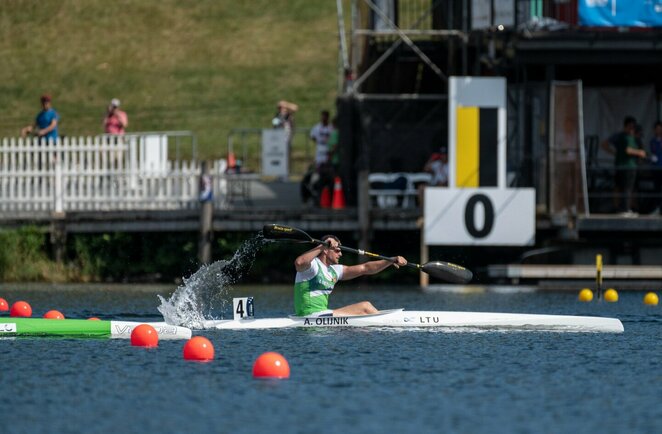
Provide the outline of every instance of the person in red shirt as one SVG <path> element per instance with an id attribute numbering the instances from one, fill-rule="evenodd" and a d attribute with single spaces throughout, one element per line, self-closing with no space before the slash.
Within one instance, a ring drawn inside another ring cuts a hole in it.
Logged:
<path id="1" fill-rule="evenodd" d="M 125 133 L 125 128 L 128 124 L 128 118 L 126 113 L 119 109 L 120 103 L 119 99 L 113 98 L 110 103 L 104 122 L 104 130 L 106 134 L 121 135 Z"/>

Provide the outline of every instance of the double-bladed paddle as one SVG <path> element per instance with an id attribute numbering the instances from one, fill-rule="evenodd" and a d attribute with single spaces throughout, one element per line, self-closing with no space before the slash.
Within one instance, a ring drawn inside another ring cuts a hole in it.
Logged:
<path id="1" fill-rule="evenodd" d="M 469 270 L 461 266 L 451 263 L 440 261 L 433 261 L 422 265 L 410 262 L 406 263 L 408 267 L 417 269 L 437 278 L 453 283 L 467 283 L 472 279 L 473 273 Z M 323 241 L 313 238 L 308 234 L 300 229 L 282 225 L 271 224 L 263 226 L 263 236 L 268 239 L 294 242 L 320 244 L 325 244 Z M 340 250 L 364 256 L 392 261 L 392 258 L 362 250 L 348 247 L 340 245 Z"/>

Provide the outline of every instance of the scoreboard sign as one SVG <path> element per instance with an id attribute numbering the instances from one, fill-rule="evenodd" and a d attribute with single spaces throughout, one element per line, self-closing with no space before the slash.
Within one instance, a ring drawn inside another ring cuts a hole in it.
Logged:
<path id="1" fill-rule="evenodd" d="M 473 77 L 463 76 L 449 78 L 449 103 L 448 108 L 449 188 L 429 187 L 425 189 L 424 214 L 424 241 L 426 245 L 513 246 L 532 245 L 535 241 L 535 190 L 528 188 L 509 189 L 506 180 L 507 83 L 505 77 Z"/>
<path id="2" fill-rule="evenodd" d="M 535 190 L 527 188 L 510 189 L 490 188 L 457 188 L 429 187 L 425 189 L 424 211 L 425 215 L 424 238 L 426 245 L 495 245 L 511 246 L 532 245 L 535 241 Z"/>

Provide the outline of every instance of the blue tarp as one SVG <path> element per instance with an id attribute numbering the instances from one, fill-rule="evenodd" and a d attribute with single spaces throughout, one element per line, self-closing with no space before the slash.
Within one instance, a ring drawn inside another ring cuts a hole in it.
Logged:
<path id="1" fill-rule="evenodd" d="M 662 27 L 662 0 L 578 0 L 579 18 L 580 24 L 584 26 L 625 27 Z"/>

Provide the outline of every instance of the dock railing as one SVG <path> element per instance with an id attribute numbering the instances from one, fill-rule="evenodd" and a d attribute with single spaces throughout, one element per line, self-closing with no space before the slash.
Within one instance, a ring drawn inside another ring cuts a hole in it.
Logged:
<path id="1" fill-rule="evenodd" d="M 195 160 L 168 160 L 168 133 L 156 133 L 115 136 L 66 137 L 55 141 L 46 141 L 36 138 L 5 138 L 0 141 L 0 212 L 4 215 L 29 212 L 58 213 L 74 211 L 155 210 L 174 210 L 199 208 L 201 164 Z M 216 208 L 227 208 L 227 189 L 228 177 L 225 172 L 227 162 L 223 159 L 211 162 L 210 171 L 214 192 L 213 201 Z"/>
<path id="2" fill-rule="evenodd" d="M 263 128 L 232 128 L 228 135 L 228 154 L 233 153 L 236 158 L 241 161 L 241 165 L 246 170 L 258 173 L 262 173 L 262 136 Z M 300 177 L 305 174 L 310 164 L 314 162 L 314 149 L 315 143 L 310 137 L 310 132 L 313 127 L 296 127 L 292 134 L 291 145 L 289 149 L 289 175 L 296 177 Z"/>

